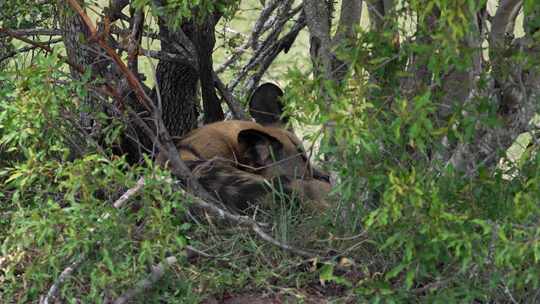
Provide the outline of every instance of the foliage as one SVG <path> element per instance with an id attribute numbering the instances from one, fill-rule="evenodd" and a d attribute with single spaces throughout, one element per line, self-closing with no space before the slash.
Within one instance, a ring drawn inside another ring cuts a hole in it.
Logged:
<path id="1" fill-rule="evenodd" d="M 44 5 L 36 5 L 33 3 L 27 1 L 15 0 L 10 1 L 2 1 L 0 4 L 0 26 L 7 28 L 13 27 L 14 28 L 27 28 L 39 25 L 43 26 L 49 23 L 52 14 L 51 3 L 44 3 Z"/>
<path id="2" fill-rule="evenodd" d="M 118 295 L 147 273 L 145 268 L 162 260 L 166 255 L 178 253 L 188 241 L 184 236 L 189 224 L 181 222 L 185 199 L 166 182 L 168 174 L 157 169 L 150 162 L 142 166 L 128 168 L 125 159 L 89 151 L 83 157 L 73 158 L 69 152 L 72 148 L 69 136 L 75 136 L 74 127 L 66 117 L 73 114 L 77 99 L 82 98 L 84 83 L 73 83 L 68 86 L 57 86 L 64 76 L 53 56 L 36 61 L 34 65 L 20 71 L 20 78 L 1 75 L 9 84 L 2 89 L 0 100 L 0 145 L 5 157 L 0 171 L 1 217 L 0 227 L 1 255 L 0 293 L 6 301 L 15 303 L 35 301 L 70 263 L 80 260 L 81 264 L 75 273 L 79 279 L 62 286 L 62 295 L 67 299 L 79 299 L 84 302 L 102 302 L 105 295 Z M 139 176 L 146 176 L 145 191 L 136 197 L 131 205 L 116 209 L 111 205 L 126 188 L 134 186 Z M 191 297 L 188 284 L 184 292 L 176 293 L 170 297 Z"/>
<path id="3" fill-rule="evenodd" d="M 140 8 L 149 7 L 156 16 L 160 16 L 164 15 L 168 17 L 168 20 L 173 20 L 172 27 L 177 27 L 181 24 L 183 20 L 195 17 L 196 19 L 203 20 L 209 15 L 214 14 L 220 14 L 229 17 L 233 15 L 239 4 L 239 0 L 228 0 L 216 1 L 200 0 L 196 1 L 188 0 L 179 0 L 167 1 L 165 5 L 161 6 L 156 5 L 155 1 L 145 0 L 135 0 L 133 3 L 134 7 Z"/>
<path id="4" fill-rule="evenodd" d="M 78 114 L 91 111 L 81 107 L 92 83 L 90 74 L 75 82 L 54 55 L 38 56 L 26 67 L 10 65 L 0 75 L 0 296 L 4 302 L 36 302 L 71 263 L 81 263 L 61 287 L 60 296 L 68 302 L 104 302 L 119 296 L 148 274 L 148 269 L 168 256 L 185 257 L 187 243 L 213 254 L 200 260 L 183 259 L 144 298 L 145 303 L 198 302 L 205 296 L 257 291 L 284 293 L 304 300 L 303 291 L 313 288 L 329 298 L 334 294 L 350 301 L 384 303 L 433 302 L 534 302 L 539 290 L 540 264 L 540 156 L 535 132 L 526 133 L 532 140 L 515 155 L 508 155 L 507 147 L 493 152 L 494 166 L 479 160 L 469 172 L 458 169 L 450 160 L 455 147 L 474 143 L 485 133 L 508 125 L 494 88 L 498 62 L 484 60 L 473 83 L 458 83 L 475 87 L 464 102 L 447 103 L 451 90 L 446 87 L 450 74 L 476 71 L 475 59 L 485 43 L 483 35 L 473 36 L 486 1 L 410 0 L 387 14 L 383 28 L 358 29 L 357 37 L 337 50 L 339 57 L 350 64 L 350 72 L 340 85 L 316 78 L 307 72 L 290 69 L 285 99 L 290 116 L 302 126 L 319 126 L 305 138 L 312 143 L 321 140 L 319 152 L 329 160 L 326 165 L 338 178 L 333 194 L 335 212 L 311 216 L 275 196 L 269 205 L 279 205 L 271 210 L 257 210 L 255 217 L 272 223 L 271 232 L 279 241 L 320 252 L 325 259 L 302 260 L 257 239 L 242 227 L 223 226 L 211 217 L 185 217 L 189 200 L 173 188 L 169 175 L 149 161 L 132 166 L 112 151 L 119 145 L 123 122 L 100 113 L 92 113 L 103 128 L 97 136 L 89 135 L 78 123 Z M 154 6 L 154 1 L 139 0 L 132 3 L 139 8 L 151 8 L 153 15 L 167 14 L 180 23 L 181 18 L 202 17 L 213 11 L 231 19 L 240 1 L 169 1 L 163 10 Z M 8 26 L 25 28 L 29 20 L 51 17 L 44 11 L 31 9 L 26 2 L 7 2 L 0 7 L 17 16 Z M 512 46 L 500 54 L 510 68 L 523 64 L 527 77 L 538 72 L 538 57 Z M 121 208 L 112 207 L 121 194 L 135 185 L 141 176 L 147 180 L 143 190 Z M 421 78 L 414 68 L 425 68 L 426 75 L 419 85 L 404 89 L 411 79 Z M 534 39 L 538 35 L 536 19 L 524 26 Z M 523 1 L 526 14 L 537 9 L 536 0 Z M 417 20 L 412 30 L 402 20 Z M 426 22 L 435 15 L 437 23 Z M 231 43 L 232 50 L 242 43 Z"/>
<path id="5" fill-rule="evenodd" d="M 540 158 L 537 145 L 529 146 L 518 164 L 507 161 L 503 150 L 496 153 L 510 166 L 490 168 L 477 163 L 477 174 L 468 175 L 455 169 L 450 163 L 438 161 L 448 148 L 444 141 L 467 143 L 473 141 L 482 130 L 496 128 L 502 124 L 494 103 L 480 94 L 467 104 L 456 106 L 443 120 L 437 112 L 444 96 L 440 92 L 446 76 L 457 69 L 466 71 L 472 69 L 474 50 L 463 43 L 471 26 L 471 17 L 480 9 L 481 1 L 468 1 L 466 6 L 460 1 L 412 1 L 401 13 L 413 12 L 422 18 L 436 10 L 442 13 L 436 28 L 429 28 L 431 43 L 420 40 L 403 43 L 399 49 L 382 36 L 371 31 L 361 31 L 355 45 L 341 54 L 354 64 L 346 84 L 337 87 L 318 79 L 306 81 L 307 76 L 297 71 L 290 71 L 292 80 L 286 97 L 290 114 L 302 123 L 332 127 L 331 131 L 324 129 L 316 132 L 331 133 L 320 149 L 333 161 L 332 169 L 339 174 L 339 210 L 334 225 L 335 234 L 355 235 L 364 230 L 369 236 L 373 251 L 369 257 L 353 256 L 368 265 L 375 265 L 364 272 L 365 278 L 354 285 L 355 292 L 360 299 L 376 302 L 394 303 L 422 301 L 439 303 L 504 301 L 510 297 L 517 302 L 531 301 L 539 287 L 540 245 L 539 232 Z M 432 87 L 421 87 L 414 95 L 399 89 L 407 69 L 405 58 L 426 59 L 433 82 Z M 491 78 L 488 69 L 480 75 L 479 88 Z M 331 95 L 331 104 L 320 94 L 321 86 Z M 390 29 L 400 27 L 395 23 Z"/>

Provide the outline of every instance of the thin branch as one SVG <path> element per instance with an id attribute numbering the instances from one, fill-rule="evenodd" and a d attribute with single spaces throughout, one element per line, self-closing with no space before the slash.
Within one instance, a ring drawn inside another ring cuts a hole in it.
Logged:
<path id="1" fill-rule="evenodd" d="M 299 4 L 299 6 L 291 10 L 291 14 L 283 14 L 283 16 L 279 18 L 279 22 L 275 25 L 273 30 L 255 52 L 249 61 L 240 71 L 228 86 L 232 92 L 236 87 L 247 75 L 250 71 L 257 67 L 259 63 L 263 61 L 265 57 L 272 53 L 271 48 L 275 46 L 277 38 L 283 29 L 286 23 L 294 16 L 301 11 L 303 6 Z"/>
<path id="2" fill-rule="evenodd" d="M 254 26 L 251 38 L 249 42 L 252 46 L 253 49 L 257 49 L 258 39 L 264 31 L 263 32 L 264 27 L 271 15 L 273 11 L 278 7 L 279 1 L 275 0 L 270 1 L 266 2 L 265 6 L 261 11 L 259 17 Z"/>
<path id="3" fill-rule="evenodd" d="M 8 53 L 3 56 L 0 57 L 0 62 L 15 56 L 18 54 L 34 50 L 42 47 L 35 45 L 31 45 L 29 46 L 23 47 Z M 60 38 L 57 38 L 59 39 L 53 39 L 47 42 L 48 45 L 60 42 L 64 39 Z"/>
<path id="4" fill-rule="evenodd" d="M 261 227 L 255 225 L 251 227 L 254 232 L 262 239 L 286 251 L 288 251 L 302 257 L 307 258 L 314 258 L 318 256 L 317 254 L 296 248 L 284 243 L 280 242 L 277 240 L 273 238 L 265 232 L 263 231 Z"/>
<path id="5" fill-rule="evenodd" d="M 110 32 L 113 34 L 118 35 L 122 37 L 126 37 L 127 36 L 131 33 L 129 29 L 123 29 L 113 24 L 111 24 Z M 156 40 L 163 40 L 163 38 L 160 39 L 160 37 L 158 33 L 152 32 L 143 32 L 142 36 L 145 37 Z"/>
<path id="6" fill-rule="evenodd" d="M 77 269 L 80 264 L 84 261 L 85 257 L 86 256 L 82 255 L 62 271 L 58 278 L 54 282 L 52 286 L 49 289 L 46 295 L 40 299 L 39 303 L 42 304 L 56 303 L 55 300 L 58 295 L 61 286 L 71 275 L 73 271 Z"/>
<path id="7" fill-rule="evenodd" d="M 249 49 L 249 41 L 248 41 L 234 51 L 232 55 L 223 63 L 221 65 L 217 67 L 216 72 L 218 74 L 223 72 L 224 71 L 238 60 L 243 53 Z"/>
<path id="8" fill-rule="evenodd" d="M 410 291 L 414 294 L 421 294 L 430 290 L 435 289 L 439 289 L 443 287 L 448 285 L 451 282 L 452 278 L 448 278 L 450 279 L 440 280 L 438 280 L 434 282 L 427 284 L 419 288 L 413 289 Z"/>
<path id="9" fill-rule="evenodd" d="M 137 10 L 132 17 L 131 23 L 132 31 L 129 36 L 128 43 L 128 66 L 131 71 L 136 75 L 138 75 L 138 55 L 140 47 L 140 43 L 142 38 L 144 18 L 144 14 L 141 10 Z"/>
<path id="10" fill-rule="evenodd" d="M 172 265 L 177 264 L 177 259 L 173 256 L 168 257 L 157 265 L 152 267 L 152 269 L 148 277 L 138 282 L 135 287 L 127 291 L 118 298 L 112 303 L 116 304 L 122 304 L 127 303 L 138 295 L 151 288 L 157 282 L 163 277 L 167 269 Z"/>
<path id="11" fill-rule="evenodd" d="M 188 259 L 198 256 L 204 257 L 207 258 L 220 258 L 222 257 L 216 256 L 214 256 L 200 250 L 192 246 L 188 245 L 186 245 L 186 247 L 187 255 Z"/>
<path id="12" fill-rule="evenodd" d="M 248 40 L 242 45 L 234 50 L 233 54 L 223 63 L 216 69 L 216 73 L 219 74 L 237 61 L 243 53 L 247 51 L 251 47 L 257 51 L 259 43 L 258 41 L 261 35 L 267 32 L 272 26 L 275 22 L 270 22 L 269 17 L 271 16 L 266 16 L 261 13 L 254 27 L 257 28 L 259 23 L 264 26 L 258 30 L 254 30 L 252 34 Z"/>
<path id="13" fill-rule="evenodd" d="M 130 2 L 129 0 L 111 0 L 110 3 L 109 7 L 104 10 L 105 14 L 109 17 L 110 21 L 113 22 L 118 19 L 125 19 L 126 17 L 122 12 L 123 8 L 127 6 Z"/>
<path id="14" fill-rule="evenodd" d="M 264 56 L 261 56 L 261 61 L 256 65 L 260 67 L 257 72 L 253 74 L 247 82 L 246 89 L 246 96 L 251 96 L 256 87 L 264 74 L 270 66 L 275 59 L 282 51 L 287 52 L 290 48 L 296 39 L 299 33 L 306 25 L 306 21 L 303 15 L 296 21 L 290 32 L 280 39 L 265 52 Z"/>
<path id="15" fill-rule="evenodd" d="M 141 84 L 135 76 L 127 67 L 116 52 L 113 50 L 101 36 L 97 34 L 97 30 L 92 21 L 84 11 L 80 5 L 76 0 L 67 0 L 70 5 L 81 18 L 87 27 L 89 31 L 90 35 L 90 41 L 97 40 L 97 42 L 111 58 L 115 62 L 117 66 L 124 75 L 127 81 L 137 95 L 139 101 L 146 109 L 150 110 L 152 106 L 152 101 L 146 94 Z"/>
<path id="16" fill-rule="evenodd" d="M 233 115 L 237 119 L 243 120 L 247 120 L 248 118 L 246 114 L 242 108 L 240 104 L 235 98 L 233 94 L 228 90 L 222 81 L 219 77 L 216 72 L 213 73 L 214 81 L 216 87 L 227 104 Z"/>
<path id="17" fill-rule="evenodd" d="M 14 32 L 10 30 L 4 28 L 0 28 L 0 35 L 2 33 L 36 47 L 44 50 L 52 54 L 53 50 L 51 47 L 44 43 L 34 41 L 25 37 L 21 36 Z M 74 69 L 80 74 L 84 74 L 85 71 L 83 67 L 74 62 L 67 58 L 57 53 L 57 58 L 66 63 Z M 109 84 L 105 83 L 104 85 L 105 89 L 101 90 L 97 88 L 101 93 L 114 98 L 121 101 L 121 99 L 116 92 Z M 91 79 L 95 81 L 96 77 L 92 75 Z"/>
<path id="18" fill-rule="evenodd" d="M 17 29 L 11 30 L 11 33 L 18 36 L 58 36 L 62 34 L 62 31 L 59 29 L 48 29 L 35 28 L 31 29 Z M 12 36 L 6 33 L 2 34 L 0 32 L 0 37 L 3 36 Z"/>
<path id="19" fill-rule="evenodd" d="M 140 191 L 143 187 L 145 184 L 145 180 L 142 176 L 137 182 L 135 186 L 129 189 L 119 198 L 113 203 L 113 207 L 118 209 L 122 207 L 130 198 L 140 192 Z"/>
<path id="20" fill-rule="evenodd" d="M 24 35 L 21 35 L 14 31 L 8 29 L 2 28 L 0 28 L 0 34 L 3 34 L 22 41 L 28 44 L 35 46 L 44 50 L 51 53 L 53 52 L 52 48 L 47 45 L 46 43 L 38 42 L 28 38 L 24 37 Z"/>

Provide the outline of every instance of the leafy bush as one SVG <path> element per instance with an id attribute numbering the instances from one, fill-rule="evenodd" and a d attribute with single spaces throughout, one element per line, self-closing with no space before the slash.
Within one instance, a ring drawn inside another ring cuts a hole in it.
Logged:
<path id="1" fill-rule="evenodd" d="M 155 167 L 149 162 L 141 166 L 129 167 L 124 159 L 101 153 L 90 147 L 84 157 L 73 158 L 70 154 L 73 142 L 79 135 L 73 122 L 77 119 L 66 119 L 75 112 L 76 100 L 82 98 L 84 82 L 65 86 L 57 86 L 64 76 L 56 61 L 48 57 L 22 71 L 19 78 L 3 75 L 8 84 L 3 88 L 0 100 L 0 143 L 5 156 L 0 173 L 1 197 L 0 211 L 2 215 L 0 224 L 1 254 L 0 293 L 5 300 L 16 303 L 34 301 L 47 289 L 66 267 L 73 263 L 81 264 L 75 269 L 78 280 L 72 280 L 62 287 L 63 298 L 89 302 L 98 302 L 122 292 L 147 273 L 147 267 L 159 262 L 167 256 L 181 251 L 186 242 L 185 233 L 190 225 L 181 221 L 184 208 L 182 195 L 172 188 L 169 175 Z M 113 203 L 127 188 L 133 187 L 141 176 L 145 176 L 145 191 L 135 197 L 129 206 L 114 208 Z M 79 137 L 78 144 L 86 145 Z M 186 297 L 186 292 L 175 296 Z"/>
<path id="2" fill-rule="evenodd" d="M 290 71 L 291 82 L 287 98 L 290 115 L 302 123 L 325 126 L 311 135 L 313 139 L 325 134 L 320 150 L 329 159 L 333 171 L 338 173 L 339 184 L 335 190 L 340 205 L 331 229 L 334 235 L 356 235 L 363 232 L 369 235 L 364 245 L 369 255 L 350 254 L 361 265 L 367 265 L 363 271 L 363 279 L 357 281 L 353 288 L 360 299 L 378 302 L 413 302 L 419 300 L 438 303 L 511 300 L 521 303 L 535 298 L 539 286 L 540 246 L 538 222 L 540 215 L 540 182 L 539 178 L 540 156 L 535 152 L 539 147 L 533 144 L 515 158 L 522 160 L 518 163 L 509 161 L 503 149 L 493 155 L 510 166 L 489 166 L 482 162 L 477 163 L 471 174 L 454 167 L 450 161 L 443 161 L 451 147 L 471 143 L 487 129 L 498 128 L 503 125 L 495 104 L 482 91 L 492 76 L 486 69 L 478 78 L 478 92 L 469 102 L 452 107 L 450 112 L 442 115 L 438 112 L 445 96 L 441 92 L 449 72 L 472 70 L 474 49 L 466 48 L 462 42 L 470 25 L 467 13 L 478 9 L 447 1 L 437 2 L 438 9 L 449 14 L 441 14 L 437 29 L 431 29 L 432 45 L 417 41 L 397 49 L 382 35 L 372 31 L 360 33 L 359 39 L 341 54 L 354 65 L 343 86 L 334 86 L 321 79 L 306 80 L 310 77 L 297 71 Z M 402 58 L 425 59 L 429 53 L 428 71 L 432 76 L 432 87 L 421 87 L 413 95 L 401 89 L 408 67 Z M 411 8 L 420 14 L 430 14 L 433 6 L 425 7 L 422 1 L 412 1 Z M 330 104 L 321 90 L 330 96 Z"/>
<path id="3" fill-rule="evenodd" d="M 188 199 L 174 188 L 168 173 L 154 166 L 150 160 L 133 166 L 110 151 L 118 142 L 123 123 L 91 112 L 104 128 L 99 135 L 105 142 L 94 141 L 77 122 L 86 95 L 89 76 L 77 82 L 68 77 L 54 56 L 40 57 L 30 65 L 17 70 L 12 66 L 0 75 L 0 272 L 0 296 L 6 302 L 36 302 L 70 265 L 75 265 L 73 277 L 61 285 L 61 297 L 71 302 L 103 302 L 116 298 L 146 276 L 148 268 L 169 256 L 184 256 L 187 243 L 201 243 L 217 253 L 200 263 L 183 263 L 173 269 L 144 302 L 196 302 L 206 295 L 257 290 L 291 293 L 296 289 L 322 286 L 352 301 L 381 303 L 424 302 L 536 302 L 539 288 L 540 264 L 540 156 L 534 132 L 529 132 L 528 146 L 509 156 L 508 145 L 487 154 L 481 149 L 504 136 L 482 137 L 493 130 L 504 130 L 516 109 L 504 108 L 503 88 L 494 86 L 519 65 L 523 82 L 539 74 L 537 50 L 520 51 L 538 42 L 538 28 L 535 20 L 524 27 L 532 40 L 499 53 L 490 52 L 491 60 L 484 58 L 484 36 L 477 19 L 487 1 L 430 1 L 414 0 L 395 7 L 382 22 L 383 28 L 359 29 L 357 37 L 337 50 L 340 60 L 350 64 L 350 71 L 339 84 L 291 69 L 285 98 L 290 115 L 302 126 L 311 125 L 321 127 L 306 136 L 311 141 L 322 139 L 318 150 L 337 179 L 334 213 L 309 217 L 286 203 L 261 216 L 273 223 L 271 232 L 283 243 L 319 250 L 320 256 L 308 261 L 285 253 L 254 237 L 249 229 L 219 226 L 212 217 L 204 224 L 185 218 Z M 237 2 L 169 1 L 169 6 L 154 14 L 191 15 L 194 4 L 200 4 L 204 12 L 216 10 L 230 17 Z M 133 197 L 128 205 L 116 209 L 113 203 L 144 176 L 144 190 Z M 536 113 L 540 94 L 525 90 L 522 99 L 531 98 Z M 464 99 L 452 94 L 461 86 L 470 86 Z M 413 36 L 403 19 L 417 19 Z M 462 167 L 454 158 L 462 155 L 473 160 Z M 533 12 L 537 5 L 531 0 L 525 2 L 525 13 Z M 450 75 L 460 74 L 466 81 L 449 84 Z M 135 6 L 154 8 L 151 0 L 134 2 Z M 436 14 L 437 23 L 426 22 Z M 518 133 L 511 139 L 519 144 Z"/>

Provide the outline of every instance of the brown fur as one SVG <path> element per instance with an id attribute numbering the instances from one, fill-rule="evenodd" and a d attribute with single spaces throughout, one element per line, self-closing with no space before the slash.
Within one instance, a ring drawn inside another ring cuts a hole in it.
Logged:
<path id="1" fill-rule="evenodd" d="M 254 122 L 232 120 L 213 123 L 202 127 L 195 130 L 182 139 L 178 145 L 181 157 L 184 161 L 200 159 L 210 159 L 214 157 L 219 157 L 236 162 L 236 165 L 245 165 L 244 169 L 248 171 L 259 171 L 258 173 L 269 178 L 280 175 L 284 175 L 293 178 L 308 178 L 312 177 L 311 167 L 303 150 L 301 143 L 294 134 L 286 130 L 275 127 L 266 127 Z M 250 131 L 253 130 L 265 134 L 277 140 L 283 147 L 283 157 L 275 156 L 280 163 L 273 162 L 265 168 L 257 168 L 257 165 L 268 165 L 266 164 L 257 164 L 248 153 L 250 147 L 244 142 L 239 139 L 239 134 L 243 131 Z"/>
<path id="2" fill-rule="evenodd" d="M 293 133 L 282 127 L 279 121 L 271 121 L 271 117 L 267 115 L 263 119 L 265 126 L 256 122 L 232 120 L 213 123 L 194 130 L 179 140 L 176 144 L 182 160 L 185 161 L 203 186 L 226 204 L 242 210 L 248 206 L 249 202 L 254 203 L 270 191 L 272 183 L 278 181 L 288 193 L 295 193 L 303 202 L 312 201 L 316 209 L 326 209 L 327 205 L 325 199 L 331 187 L 328 182 L 317 178 L 321 176 L 320 172 L 315 174 L 307 158 L 301 142 Z M 275 87 L 267 85 L 260 86 L 271 90 L 271 94 L 262 99 L 266 102 L 272 101 L 277 95 Z M 157 159 L 158 163 L 165 164 L 166 156 L 160 154 Z M 251 109 L 253 115 L 257 120 L 258 111 Z M 252 108 L 258 106 L 253 100 L 249 103 Z M 263 96 L 265 89 L 253 95 Z"/>

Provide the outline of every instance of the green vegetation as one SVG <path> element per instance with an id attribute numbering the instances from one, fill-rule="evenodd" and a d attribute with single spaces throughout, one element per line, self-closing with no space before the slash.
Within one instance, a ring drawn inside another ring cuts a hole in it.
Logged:
<path id="1" fill-rule="evenodd" d="M 226 222 L 198 208 L 169 171 L 156 166 L 150 156 L 135 165 L 118 153 L 126 127 L 127 113 L 113 117 L 105 110 L 88 108 L 83 101 L 103 82 L 88 71 L 75 81 L 63 60 L 55 56 L 65 50 L 58 45 L 54 54 L 40 53 L 30 58 L 19 55 L 0 69 L 0 303 L 37 303 L 71 265 L 72 271 L 59 286 L 59 297 L 65 303 L 109 303 L 137 285 L 154 267 L 173 255 L 179 260 L 166 269 L 163 277 L 133 300 L 139 303 L 197 303 L 210 299 L 224 299 L 242 294 L 266 296 L 294 303 L 330 301 L 360 303 L 536 303 L 540 297 L 540 160 L 537 125 L 526 123 L 528 130 L 517 129 L 508 144 L 482 149 L 495 141 L 504 142 L 505 130 L 513 128 L 514 113 L 532 103 L 531 116 L 538 112 L 540 61 L 537 49 L 540 44 L 536 1 L 524 1 L 525 16 L 537 16 L 526 27 L 511 28 L 528 38 L 519 50 L 512 45 L 500 53 L 489 53 L 488 38 L 472 35 L 487 1 L 405 0 L 383 19 L 384 28 L 358 27 L 355 38 L 336 48 L 338 57 L 350 66 L 342 81 L 335 83 L 310 69 L 307 29 L 290 57 L 277 59 L 266 77 L 286 85 L 284 99 L 289 116 L 305 136 L 306 148 L 316 146 L 313 157 L 337 178 L 331 195 L 332 209 L 323 214 L 307 214 L 292 202 L 272 196 L 269 208 L 250 213 L 279 242 L 314 253 L 309 259 L 257 237 L 249 226 Z M 223 24 L 251 24 L 261 9 L 255 1 L 218 2 L 223 6 L 214 6 L 215 1 L 173 1 L 164 13 L 189 18 L 194 6 L 208 14 L 220 9 L 227 17 Z M 524 90 L 517 110 L 504 108 L 497 96 L 516 65 L 524 76 L 511 88 Z M 10 12 L 22 15 L 17 22 L 0 21 L 0 28 L 21 27 L 36 15 L 44 19 L 40 27 L 52 22 L 46 6 L 42 12 L 21 5 L 21 12 L 15 11 L 15 0 Z M 245 38 L 220 34 L 214 62 L 217 67 Z M 80 113 L 92 114 L 100 133 L 91 135 L 79 121 Z M 114 207 L 123 194 L 135 187 L 142 176 L 146 185 L 123 205 Z M 248 59 L 248 54 L 223 74 L 228 82 Z M 153 1 L 136 1 L 136 6 L 155 14 Z M 472 73 L 466 82 L 451 83 L 451 75 Z M 454 92 L 470 84 L 471 88 L 463 99 Z M 144 74 L 153 75 L 153 63 L 140 68 Z M 436 14 L 437 24 L 422 23 Z M 475 66 L 478 56 L 483 56 L 480 69 Z M 417 20 L 412 28 L 406 18 Z M 113 107 L 112 99 L 103 104 Z"/>

